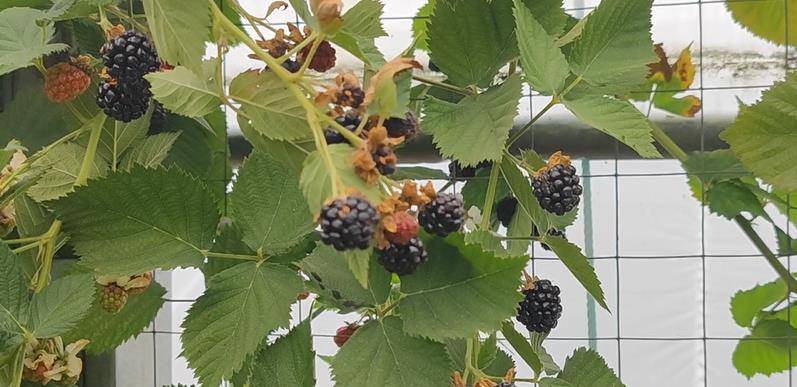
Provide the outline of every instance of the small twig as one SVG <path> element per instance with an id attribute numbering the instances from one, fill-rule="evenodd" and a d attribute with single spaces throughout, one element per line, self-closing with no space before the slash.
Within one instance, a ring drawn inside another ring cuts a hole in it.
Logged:
<path id="1" fill-rule="evenodd" d="M 466 96 L 471 96 L 476 94 L 471 90 L 459 87 L 449 84 L 428 78 L 416 75 L 413 75 L 413 79 L 420 82 L 443 89 L 460 94 Z"/>

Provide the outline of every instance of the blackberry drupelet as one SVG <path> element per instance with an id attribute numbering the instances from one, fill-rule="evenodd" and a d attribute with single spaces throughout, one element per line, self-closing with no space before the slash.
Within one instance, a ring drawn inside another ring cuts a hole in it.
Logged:
<path id="1" fill-rule="evenodd" d="M 104 80 L 99 87 L 97 99 L 97 104 L 104 113 L 113 119 L 124 122 L 130 122 L 143 116 L 148 108 L 151 95 L 149 82 L 142 78 L 136 80 L 130 80 L 114 84 Z"/>
<path id="2" fill-rule="evenodd" d="M 525 296 L 518 306 L 517 320 L 525 326 L 530 331 L 541 333 L 547 333 L 558 325 L 558 320 L 561 316 L 562 310 L 560 295 L 560 288 L 554 285 L 548 280 L 536 280 L 533 285 L 533 289 L 523 290 Z"/>
<path id="3" fill-rule="evenodd" d="M 140 32 L 131 29 L 126 31 L 121 35 L 107 42 L 101 49 L 102 59 L 108 74 L 113 78 L 119 80 L 123 80 L 140 78 L 145 75 L 152 72 L 158 71 L 160 67 L 160 61 L 154 46 L 147 36 Z"/>
<path id="4" fill-rule="evenodd" d="M 405 244 L 390 243 L 385 249 L 378 251 L 378 262 L 389 272 L 394 273 L 400 276 L 409 275 L 415 272 L 417 268 L 427 260 L 427 254 L 419 237 L 415 237 Z"/>
<path id="5" fill-rule="evenodd" d="M 354 133 L 361 123 L 360 118 L 352 115 L 345 115 L 334 118 L 336 122 L 350 131 Z M 328 127 L 324 132 L 326 142 L 330 145 L 344 143 L 349 143 L 344 136 L 334 129 Z"/>
<path id="6" fill-rule="evenodd" d="M 321 210 L 319 220 L 321 228 L 321 239 L 323 243 L 332 246 L 339 251 L 358 249 L 368 249 L 378 223 L 378 217 L 376 209 L 364 198 L 356 196 L 349 196 L 344 199 L 336 199 L 325 205 Z"/>
<path id="7" fill-rule="evenodd" d="M 499 202 L 496 206 L 496 216 L 503 226 L 508 227 L 517 209 L 518 201 L 515 197 L 511 196 L 507 196 Z"/>
<path id="8" fill-rule="evenodd" d="M 390 138 L 398 138 L 403 137 L 407 139 L 413 138 L 419 133 L 419 123 L 413 112 L 407 112 L 404 118 L 399 118 L 393 117 L 385 120 L 384 125 Z"/>
<path id="9" fill-rule="evenodd" d="M 440 193 L 436 198 L 422 208 L 418 215 L 418 219 L 421 226 L 428 232 L 443 237 L 460 229 L 463 223 L 465 212 L 461 195 L 456 195 L 448 193 Z"/>
<path id="10" fill-rule="evenodd" d="M 574 209 L 580 201 L 580 196 L 582 193 L 582 187 L 575 167 L 569 164 L 559 164 L 551 166 L 539 172 L 532 180 L 532 186 L 534 194 L 543 209 L 560 216 Z"/>

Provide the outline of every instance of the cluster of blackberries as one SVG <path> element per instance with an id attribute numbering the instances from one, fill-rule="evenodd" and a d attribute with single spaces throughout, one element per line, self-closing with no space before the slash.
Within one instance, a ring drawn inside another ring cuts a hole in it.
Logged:
<path id="1" fill-rule="evenodd" d="M 541 333 L 547 333 L 557 326 L 558 320 L 561 316 L 562 312 L 562 308 L 560 296 L 560 288 L 554 285 L 548 280 L 536 280 L 533 284 L 533 288 L 523 291 L 524 298 L 519 304 L 517 310 L 517 320 L 525 326 L 530 331 Z"/>
<path id="2" fill-rule="evenodd" d="M 146 74 L 156 71 L 160 68 L 160 61 L 154 46 L 144 34 L 134 30 L 128 30 L 106 43 L 101 49 L 102 58 L 107 74 L 111 79 L 102 80 L 98 92 L 97 103 L 106 115 L 118 121 L 129 122 L 139 118 L 144 115 L 149 106 L 149 101 L 152 96 L 149 82 L 143 78 Z"/>
<path id="3" fill-rule="evenodd" d="M 558 164 L 543 170 L 534 177 L 532 182 L 532 186 L 534 194 L 543 209 L 560 216 L 574 209 L 580 203 L 580 196 L 583 190 L 580 184 L 580 179 L 574 166 L 567 164 Z"/>

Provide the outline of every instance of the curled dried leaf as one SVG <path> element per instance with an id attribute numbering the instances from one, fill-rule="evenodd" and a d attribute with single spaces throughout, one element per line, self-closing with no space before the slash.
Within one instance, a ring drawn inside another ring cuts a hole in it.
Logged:
<path id="1" fill-rule="evenodd" d="M 400 72 L 415 68 L 422 69 L 423 67 L 421 64 L 412 58 L 398 57 L 385 64 L 371 79 L 370 85 L 366 92 L 365 104 L 368 105 L 376 98 L 377 91 L 381 86 L 383 82 L 393 82 L 393 78 Z"/>
<path id="2" fill-rule="evenodd" d="M 377 169 L 377 165 L 373 158 L 369 149 L 365 146 L 366 142 L 363 142 L 363 146 L 357 149 L 354 153 L 352 161 L 356 174 L 361 178 L 369 185 L 373 185 L 377 183 L 380 175 Z"/>
<path id="3" fill-rule="evenodd" d="M 268 17 L 274 12 L 278 10 L 283 10 L 287 9 L 289 5 L 286 2 L 282 1 L 273 1 L 269 6 L 266 15 L 266 17 Z"/>
<path id="4" fill-rule="evenodd" d="M 342 0 L 310 0 L 310 6 L 313 13 L 321 24 L 323 26 L 339 21 L 343 6 Z"/>
<path id="5" fill-rule="evenodd" d="M 669 63 L 668 58 L 663 48 L 663 44 L 659 43 L 654 46 L 654 50 L 659 60 L 648 65 L 649 72 L 648 77 L 651 80 L 655 82 L 665 82 L 670 80 L 672 76 L 672 69 Z"/>
<path id="6" fill-rule="evenodd" d="M 106 39 L 111 40 L 123 34 L 126 30 L 124 26 L 120 24 L 117 24 L 105 30 Z"/>

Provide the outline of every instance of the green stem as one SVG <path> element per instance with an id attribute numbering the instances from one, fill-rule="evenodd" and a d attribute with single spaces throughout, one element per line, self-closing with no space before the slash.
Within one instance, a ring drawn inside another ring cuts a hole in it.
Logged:
<path id="1" fill-rule="evenodd" d="M 559 103 L 559 97 L 554 96 L 550 102 L 539 112 L 523 127 L 514 134 L 510 139 L 507 144 L 507 148 L 508 148 L 524 135 L 541 117 L 557 104 Z"/>
<path id="2" fill-rule="evenodd" d="M 338 132 L 351 143 L 355 147 L 359 146 L 364 140 L 358 136 L 353 132 L 345 128 L 337 122 L 332 118 L 322 112 L 318 112 L 318 116 L 329 125 Z M 361 125 L 368 121 L 364 119 L 361 121 Z"/>
<path id="3" fill-rule="evenodd" d="M 277 59 L 281 63 L 288 59 L 297 53 L 305 47 L 310 44 L 314 42 L 318 34 L 315 32 L 313 32 L 301 42 L 298 43 L 290 50 Z"/>
<path id="4" fill-rule="evenodd" d="M 41 246 L 41 242 L 35 242 L 27 244 L 26 244 L 17 248 L 12 250 L 13 253 L 17 255 L 35 248 L 39 248 Z"/>
<path id="5" fill-rule="evenodd" d="M 491 213 L 497 189 L 498 176 L 500 171 L 500 162 L 493 162 L 491 169 L 484 205 L 482 211 L 482 218 L 480 226 L 481 230 L 488 230 L 490 226 Z"/>
<path id="6" fill-rule="evenodd" d="M 652 134 L 654 139 L 661 144 L 670 155 L 675 158 L 684 163 L 689 157 L 683 149 L 679 146 L 656 124 L 651 122 Z"/>
<path id="7" fill-rule="evenodd" d="M 295 79 L 301 79 L 309 67 L 310 64 L 317 51 L 318 48 L 323 40 L 323 35 L 317 35 L 312 42 L 312 45 L 307 56 L 305 57 L 302 65 L 299 71 L 293 75 Z"/>
<path id="8" fill-rule="evenodd" d="M 14 239 L 10 239 L 2 240 L 4 243 L 9 244 L 23 244 L 40 241 L 46 234 L 43 234 L 38 236 Z"/>
<path id="9" fill-rule="evenodd" d="M 62 222 L 59 220 L 54 220 L 40 244 L 45 248 L 42 252 L 40 249 L 40 256 L 42 259 L 41 267 L 37 271 L 34 277 L 33 292 L 37 293 L 44 289 L 50 277 L 55 250 L 55 240 L 60 232 Z"/>
<path id="10" fill-rule="evenodd" d="M 467 382 L 472 368 L 471 363 L 473 352 L 473 339 L 468 338 L 466 341 L 465 367 L 463 378 L 466 384 Z"/>
<path id="11" fill-rule="evenodd" d="M 741 228 L 745 234 L 759 250 L 767 261 L 777 273 L 786 283 L 790 292 L 794 292 L 797 293 L 797 279 L 794 278 L 785 266 L 779 261 L 775 255 L 761 238 L 754 230 L 750 221 L 741 215 L 737 215 L 734 220 Z"/>
<path id="12" fill-rule="evenodd" d="M 89 141 L 86 152 L 83 159 L 81 167 L 75 182 L 75 186 L 81 186 L 86 184 L 93 164 L 104 123 L 104 118 L 101 122 L 91 128 Z"/>
<path id="13" fill-rule="evenodd" d="M 238 260 L 255 261 L 260 261 L 264 258 L 254 255 L 236 254 L 214 252 L 206 250 L 201 251 L 205 257 L 212 258 L 234 259 Z"/>
<path id="14" fill-rule="evenodd" d="M 452 85 L 421 76 L 413 75 L 413 79 L 420 82 L 446 90 L 463 95 L 467 96 L 471 96 L 476 94 L 471 90 L 470 90 Z"/>

